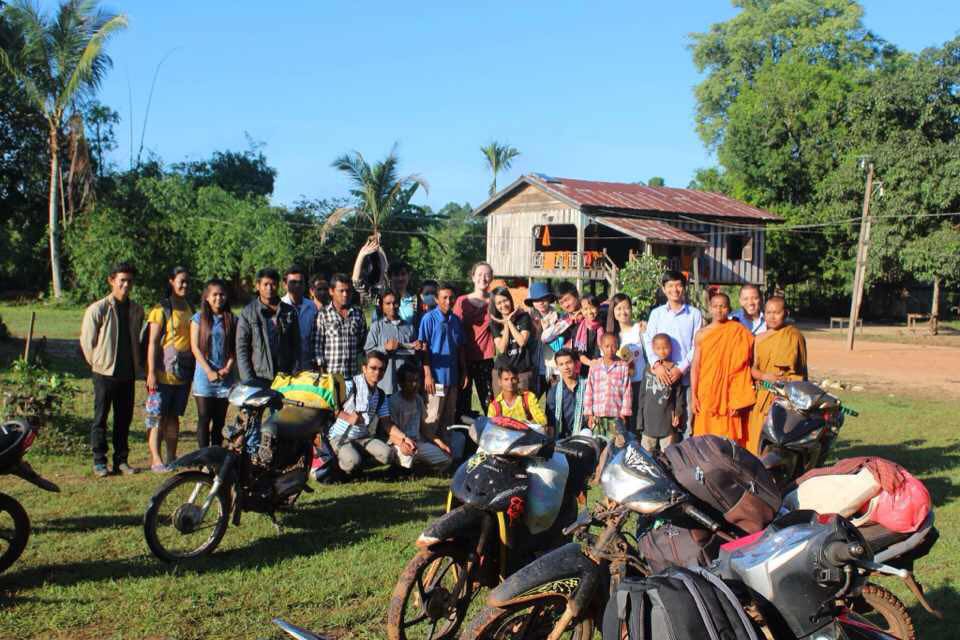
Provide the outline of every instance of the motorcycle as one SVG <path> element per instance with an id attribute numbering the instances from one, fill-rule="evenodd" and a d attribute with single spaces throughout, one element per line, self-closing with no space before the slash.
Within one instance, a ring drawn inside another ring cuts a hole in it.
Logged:
<path id="1" fill-rule="evenodd" d="M 235 423 L 223 428 L 224 446 L 211 446 L 193 451 L 175 460 L 170 466 L 175 469 L 203 467 L 180 472 L 165 481 L 150 499 L 144 518 L 144 534 L 150 550 L 161 560 L 171 562 L 195 558 L 212 553 L 224 536 L 230 519 L 237 527 L 244 511 L 266 514 L 280 531 L 275 515 L 278 510 L 292 506 L 302 492 L 313 492 L 307 484 L 313 453 L 313 438 L 333 424 L 334 414 L 330 410 L 307 407 L 304 403 L 288 399 L 265 383 L 249 382 L 234 385 L 227 400 L 239 410 Z M 274 412 L 267 419 L 262 418 L 267 408 Z"/>
<path id="2" fill-rule="evenodd" d="M 37 474 L 29 464 L 23 459 L 38 434 L 38 429 L 22 419 L 12 419 L 0 424 L 0 475 L 13 475 L 29 482 L 46 491 L 59 492 L 59 486 Z M 22 554 L 26 547 L 30 533 L 30 521 L 27 512 L 15 498 L 4 493 L 0 493 L 0 574 L 10 567 Z"/>
<path id="3" fill-rule="evenodd" d="M 638 535 L 650 529 L 658 521 L 676 522 L 709 530 L 728 542 L 744 538 L 743 532 L 722 520 L 714 518 L 710 510 L 676 482 L 660 463 L 635 443 L 629 443 L 610 457 L 600 477 L 605 498 L 591 512 L 585 511 L 563 533 L 573 534 L 577 541 L 559 547 L 512 574 L 489 594 L 486 608 L 480 612 L 461 637 L 465 640 L 520 638 L 535 640 L 567 638 L 589 640 L 604 611 L 612 584 L 627 576 L 644 576 L 653 573 L 638 551 L 637 538 L 624 531 L 629 515 L 636 513 L 640 521 L 637 527 Z M 848 605 L 853 612 L 870 611 L 893 627 L 903 620 L 902 603 L 884 598 L 865 600 L 872 592 L 864 589 L 849 593 Z M 904 570 L 876 565 L 875 570 L 902 576 Z M 590 530 L 595 524 L 605 527 L 598 536 Z"/>
<path id="4" fill-rule="evenodd" d="M 843 425 L 845 416 L 855 417 L 859 415 L 857 411 L 843 405 L 840 400 L 808 380 L 773 384 L 761 381 L 760 386 L 774 394 L 775 398 L 762 427 L 758 456 L 773 476 L 779 487 L 784 490 L 801 475 L 823 464 Z"/>
<path id="5" fill-rule="evenodd" d="M 470 604 L 480 589 L 492 587 L 540 554 L 570 540 L 562 529 L 576 518 L 601 451 L 593 438 L 577 436 L 554 442 L 551 437 L 525 423 L 506 418 L 478 418 L 469 428 L 470 439 L 478 444 L 477 451 L 455 471 L 444 514 L 425 529 L 416 542 L 418 550 L 400 576 L 392 594 L 387 617 L 387 636 L 392 640 L 405 640 L 414 637 L 438 640 L 455 638 Z"/>
<path id="6" fill-rule="evenodd" d="M 279 618 L 274 618 L 272 622 L 276 625 L 288 635 L 296 640 L 326 640 L 325 637 L 314 634 L 307 630 L 287 622 Z"/>

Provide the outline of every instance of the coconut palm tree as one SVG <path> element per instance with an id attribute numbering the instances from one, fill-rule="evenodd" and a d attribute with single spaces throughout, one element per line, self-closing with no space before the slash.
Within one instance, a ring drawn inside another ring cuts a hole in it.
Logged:
<path id="1" fill-rule="evenodd" d="M 492 182 L 489 189 L 489 195 L 492 196 L 496 193 L 497 176 L 501 171 L 510 170 L 513 159 L 520 155 L 519 150 L 508 145 L 502 145 L 494 141 L 488 145 L 481 148 L 493 176 Z"/>
<path id="2" fill-rule="evenodd" d="M 365 219 L 370 223 L 374 235 L 377 235 L 391 216 L 403 214 L 413 206 L 410 202 L 417 189 L 422 187 L 426 192 L 429 187 L 424 179 L 415 174 L 399 177 L 398 172 L 397 148 L 395 144 L 387 157 L 371 166 L 357 150 L 343 155 L 334 160 L 332 166 L 346 174 L 353 185 L 351 193 L 357 203 L 353 206 L 340 208 L 331 213 L 321 228 L 321 242 L 325 241 L 332 228 L 351 215 L 357 215 Z"/>
<path id="3" fill-rule="evenodd" d="M 50 173 L 48 209 L 50 255 L 53 292 L 56 299 L 62 296 L 60 253 L 60 232 L 58 187 L 60 175 L 60 143 L 66 112 L 76 109 L 77 103 L 95 92 L 113 62 L 103 51 L 108 37 L 127 26 L 126 16 L 108 13 L 98 8 L 95 2 L 88 0 L 66 0 L 52 17 L 41 13 L 38 7 L 30 0 L 17 0 L 3 8 L 3 16 L 18 37 L 7 49 L 0 49 L 0 67 L 10 74 L 38 111 L 42 114 L 48 125 Z"/>

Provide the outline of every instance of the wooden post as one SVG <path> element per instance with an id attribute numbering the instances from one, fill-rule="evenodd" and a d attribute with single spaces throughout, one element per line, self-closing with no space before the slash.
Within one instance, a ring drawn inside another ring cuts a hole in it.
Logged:
<path id="1" fill-rule="evenodd" d="M 29 364 L 31 345 L 32 341 L 34 332 L 36 313 L 35 311 L 31 311 L 31 318 L 25 346 L 24 355 L 24 360 Z"/>
<path id="2" fill-rule="evenodd" d="M 585 224 L 584 226 L 585 217 L 582 212 L 578 219 L 577 230 L 577 247 L 576 251 L 578 255 L 578 267 L 576 281 L 577 291 L 582 292 L 583 282 L 583 256 L 585 244 Z"/>
<path id="3" fill-rule="evenodd" d="M 933 288 L 933 297 L 930 318 L 930 326 L 929 328 L 931 335 L 938 335 L 939 298 L 940 292 L 940 275 L 934 277 Z"/>
<path id="4" fill-rule="evenodd" d="M 853 350 L 856 327 L 860 313 L 867 266 L 871 221 L 869 212 L 874 172 L 874 164 L 870 161 L 868 168 L 860 229 L 851 303 L 847 342 L 848 350 Z"/>

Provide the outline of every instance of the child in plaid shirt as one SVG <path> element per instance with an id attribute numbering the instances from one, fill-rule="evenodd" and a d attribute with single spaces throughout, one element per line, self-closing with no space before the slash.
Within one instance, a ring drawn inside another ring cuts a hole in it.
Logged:
<path id="1" fill-rule="evenodd" d="M 607 436 L 624 433 L 624 426 L 632 414 L 631 377 L 628 364 L 615 356 L 619 341 L 616 335 L 606 333 L 600 339 L 601 358 L 594 361 L 590 367 L 584 394 L 583 411 L 593 435 Z"/>

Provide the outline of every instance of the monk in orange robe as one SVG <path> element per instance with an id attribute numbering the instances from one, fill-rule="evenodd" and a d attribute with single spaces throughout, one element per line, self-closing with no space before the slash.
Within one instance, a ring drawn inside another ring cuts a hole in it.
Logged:
<path id="1" fill-rule="evenodd" d="M 804 337 L 796 326 L 784 323 L 788 314 L 784 298 L 780 296 L 773 296 L 766 302 L 764 315 L 767 327 L 767 331 L 759 335 L 755 341 L 753 366 L 751 373 L 754 380 L 774 383 L 789 381 L 807 380 L 807 351 Z M 751 413 L 748 431 L 748 450 L 757 454 L 763 425 L 774 399 L 774 395 L 758 385 L 756 402 Z"/>
<path id="2" fill-rule="evenodd" d="M 695 417 L 693 430 L 695 435 L 713 434 L 730 438 L 742 447 L 747 445 L 749 412 L 756 400 L 751 375 L 753 336 L 739 321 L 728 321 L 730 310 L 730 300 L 726 294 L 718 293 L 710 298 L 711 323 L 696 335 L 694 343 L 694 356 L 691 372 L 691 392 Z"/>

